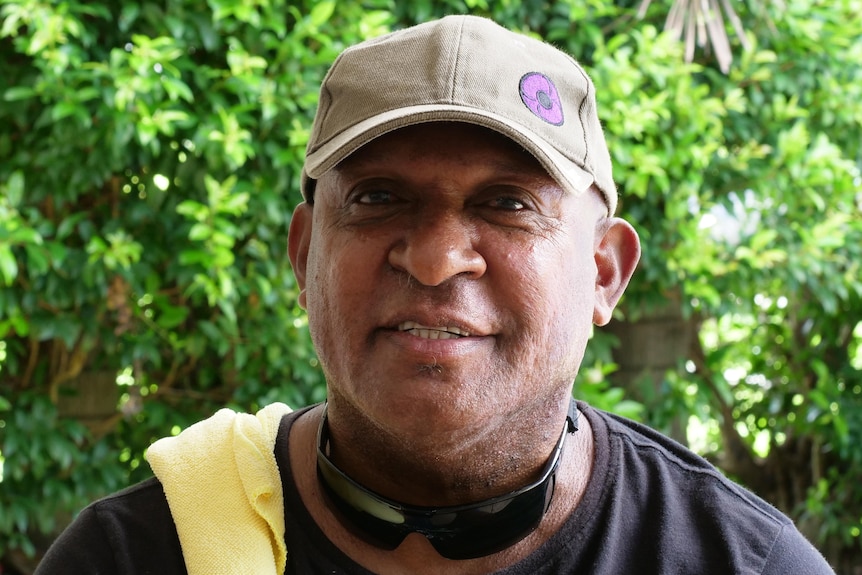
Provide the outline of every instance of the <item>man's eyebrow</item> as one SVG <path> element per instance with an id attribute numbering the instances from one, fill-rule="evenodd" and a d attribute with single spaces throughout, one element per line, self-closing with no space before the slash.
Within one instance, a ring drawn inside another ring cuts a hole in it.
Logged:
<path id="1" fill-rule="evenodd" d="M 494 159 L 486 163 L 495 172 L 507 174 L 520 175 L 524 174 L 524 168 L 528 165 L 541 172 L 547 175 L 547 172 L 538 160 L 531 155 L 525 152 L 525 156 L 516 162 L 508 161 L 504 161 L 500 159 Z"/>
<path id="2" fill-rule="evenodd" d="M 391 154 L 386 150 L 371 150 L 360 147 L 334 166 L 334 170 L 361 168 L 371 165 L 375 165 L 384 164 L 391 160 Z"/>

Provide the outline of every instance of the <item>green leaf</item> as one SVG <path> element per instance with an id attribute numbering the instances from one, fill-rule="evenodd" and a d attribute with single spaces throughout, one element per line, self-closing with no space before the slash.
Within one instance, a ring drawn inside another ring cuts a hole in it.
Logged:
<path id="1" fill-rule="evenodd" d="M 24 173 L 20 170 L 15 170 L 9 177 L 6 183 L 6 197 L 9 204 L 12 208 L 16 208 L 20 205 L 24 195 L 25 187 L 25 178 Z"/>
<path id="2" fill-rule="evenodd" d="M 2 15 L 2 27 L 0 27 L 0 37 L 7 37 L 16 35 L 16 31 L 21 24 L 26 9 L 22 6 L 18 6 L 14 5 L 6 6 L 0 15 Z"/>
<path id="3" fill-rule="evenodd" d="M 172 329 L 185 321 L 191 310 L 185 307 L 173 306 L 164 303 L 161 308 L 157 321 L 158 325 L 165 329 Z"/>
<path id="4" fill-rule="evenodd" d="M 201 203 L 191 200 L 185 200 L 179 204 L 176 208 L 177 213 L 194 219 L 199 221 L 203 221 L 209 216 L 209 208 Z"/>
<path id="5" fill-rule="evenodd" d="M 57 242 L 50 241 L 45 243 L 45 247 L 49 254 L 53 268 L 58 268 L 62 265 L 69 251 L 69 249 L 64 245 Z"/>
<path id="6" fill-rule="evenodd" d="M 57 122 L 67 117 L 75 115 L 79 112 L 80 106 L 77 102 L 69 101 L 61 102 L 55 105 L 52 109 L 51 117 L 54 122 Z"/>
<path id="7" fill-rule="evenodd" d="M 211 237 L 213 232 L 212 228 L 208 224 L 200 222 L 193 225 L 190 230 L 188 236 L 190 240 L 197 241 L 203 241 Z"/>
<path id="8" fill-rule="evenodd" d="M 35 277 L 40 276 L 48 272 L 50 268 L 50 262 L 43 248 L 28 243 L 24 248 L 27 255 L 28 270 L 30 277 Z"/>
<path id="9" fill-rule="evenodd" d="M 190 103 L 194 103 L 194 96 L 192 90 L 186 83 L 179 79 L 165 75 L 160 76 L 160 80 L 165 90 L 168 94 L 169 98 L 173 101 L 180 99 Z"/>
<path id="10" fill-rule="evenodd" d="M 15 315 L 10 316 L 9 321 L 15 332 L 18 336 L 23 337 L 27 337 L 30 331 L 30 326 L 26 318 L 18 314 L 13 314 Z"/>
<path id="11" fill-rule="evenodd" d="M 335 2 L 330 0 L 327 1 L 319 2 L 312 8 L 310 15 L 310 21 L 315 28 L 318 28 L 330 20 L 335 10 Z"/>
<path id="12" fill-rule="evenodd" d="M 246 191 L 241 193 L 233 194 L 226 199 L 221 205 L 220 210 L 221 211 L 236 215 L 240 214 L 246 210 L 250 196 Z"/>
<path id="13" fill-rule="evenodd" d="M 124 3 L 119 18 L 119 29 L 124 33 L 129 31 L 138 18 L 141 11 L 140 4 Z"/>
<path id="14" fill-rule="evenodd" d="M 87 217 L 87 212 L 80 212 L 66 216 L 57 228 L 56 239 L 61 240 L 66 239 L 71 233 L 80 221 L 81 221 Z"/>
<path id="15" fill-rule="evenodd" d="M 197 264 L 203 265 L 205 267 L 209 267 L 213 258 L 212 258 L 211 254 L 203 250 L 184 250 L 179 253 L 179 262 L 185 266 L 191 266 Z"/>
<path id="16" fill-rule="evenodd" d="M 36 94 L 35 90 L 29 86 L 18 86 L 7 89 L 4 93 L 4 101 L 15 101 L 28 99 L 34 97 Z"/>
<path id="17" fill-rule="evenodd" d="M 34 228 L 24 227 L 20 227 L 9 233 L 6 239 L 10 244 L 30 244 L 41 245 L 42 241 L 41 235 Z"/>
<path id="18" fill-rule="evenodd" d="M 9 245 L 7 244 L 0 244 L 0 276 L 6 286 L 11 286 L 17 277 L 18 273 L 18 266 L 17 261 Z"/>

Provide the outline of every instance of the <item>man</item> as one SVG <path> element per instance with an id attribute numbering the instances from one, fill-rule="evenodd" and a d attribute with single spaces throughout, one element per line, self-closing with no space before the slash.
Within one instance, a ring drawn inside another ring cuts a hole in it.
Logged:
<path id="1" fill-rule="evenodd" d="M 289 253 L 328 386 L 328 403 L 293 413 L 276 403 L 255 416 L 224 411 L 151 448 L 149 458 L 158 477 L 88 507 L 50 550 L 39 572 L 124 573 L 694 573 L 826 574 L 833 571 L 787 518 L 685 449 L 643 427 L 571 402 L 572 387 L 592 326 L 607 323 L 639 260 L 639 241 L 631 225 L 613 216 L 617 200 L 608 153 L 596 112 L 593 84 L 573 59 L 545 44 L 510 32 L 485 19 L 459 16 L 442 19 L 361 44 L 341 54 L 324 81 L 303 175 L 305 202 L 296 209 L 289 232 Z"/>

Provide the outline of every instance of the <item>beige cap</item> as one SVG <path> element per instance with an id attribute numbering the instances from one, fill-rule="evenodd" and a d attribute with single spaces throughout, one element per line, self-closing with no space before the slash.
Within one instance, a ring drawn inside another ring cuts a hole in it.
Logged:
<path id="1" fill-rule="evenodd" d="M 490 20 L 474 16 L 450 16 L 366 41 L 345 50 L 336 60 L 323 80 L 318 108 L 307 150 L 302 179 L 305 198 L 311 201 L 315 180 L 369 141 L 398 128 L 426 122 L 455 121 L 485 126 L 510 138 L 528 150 L 563 188 L 576 195 L 585 192 L 593 183 L 603 193 L 610 215 L 615 211 L 617 199 L 610 158 L 596 109 L 595 90 L 590 78 L 573 58 L 544 42 L 509 31 Z"/>

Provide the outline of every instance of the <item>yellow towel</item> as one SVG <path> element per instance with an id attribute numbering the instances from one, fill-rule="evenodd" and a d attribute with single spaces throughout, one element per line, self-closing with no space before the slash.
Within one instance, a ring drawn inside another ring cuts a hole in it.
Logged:
<path id="1" fill-rule="evenodd" d="M 149 447 L 147 459 L 162 485 L 176 526 L 189 575 L 280 575 L 284 573 L 287 554 L 284 541 L 284 512 L 282 487 L 274 453 L 274 446 L 281 417 L 292 410 L 286 405 L 275 402 L 253 415 L 222 409 L 209 418 L 193 425 L 175 437 L 162 438 Z"/>

